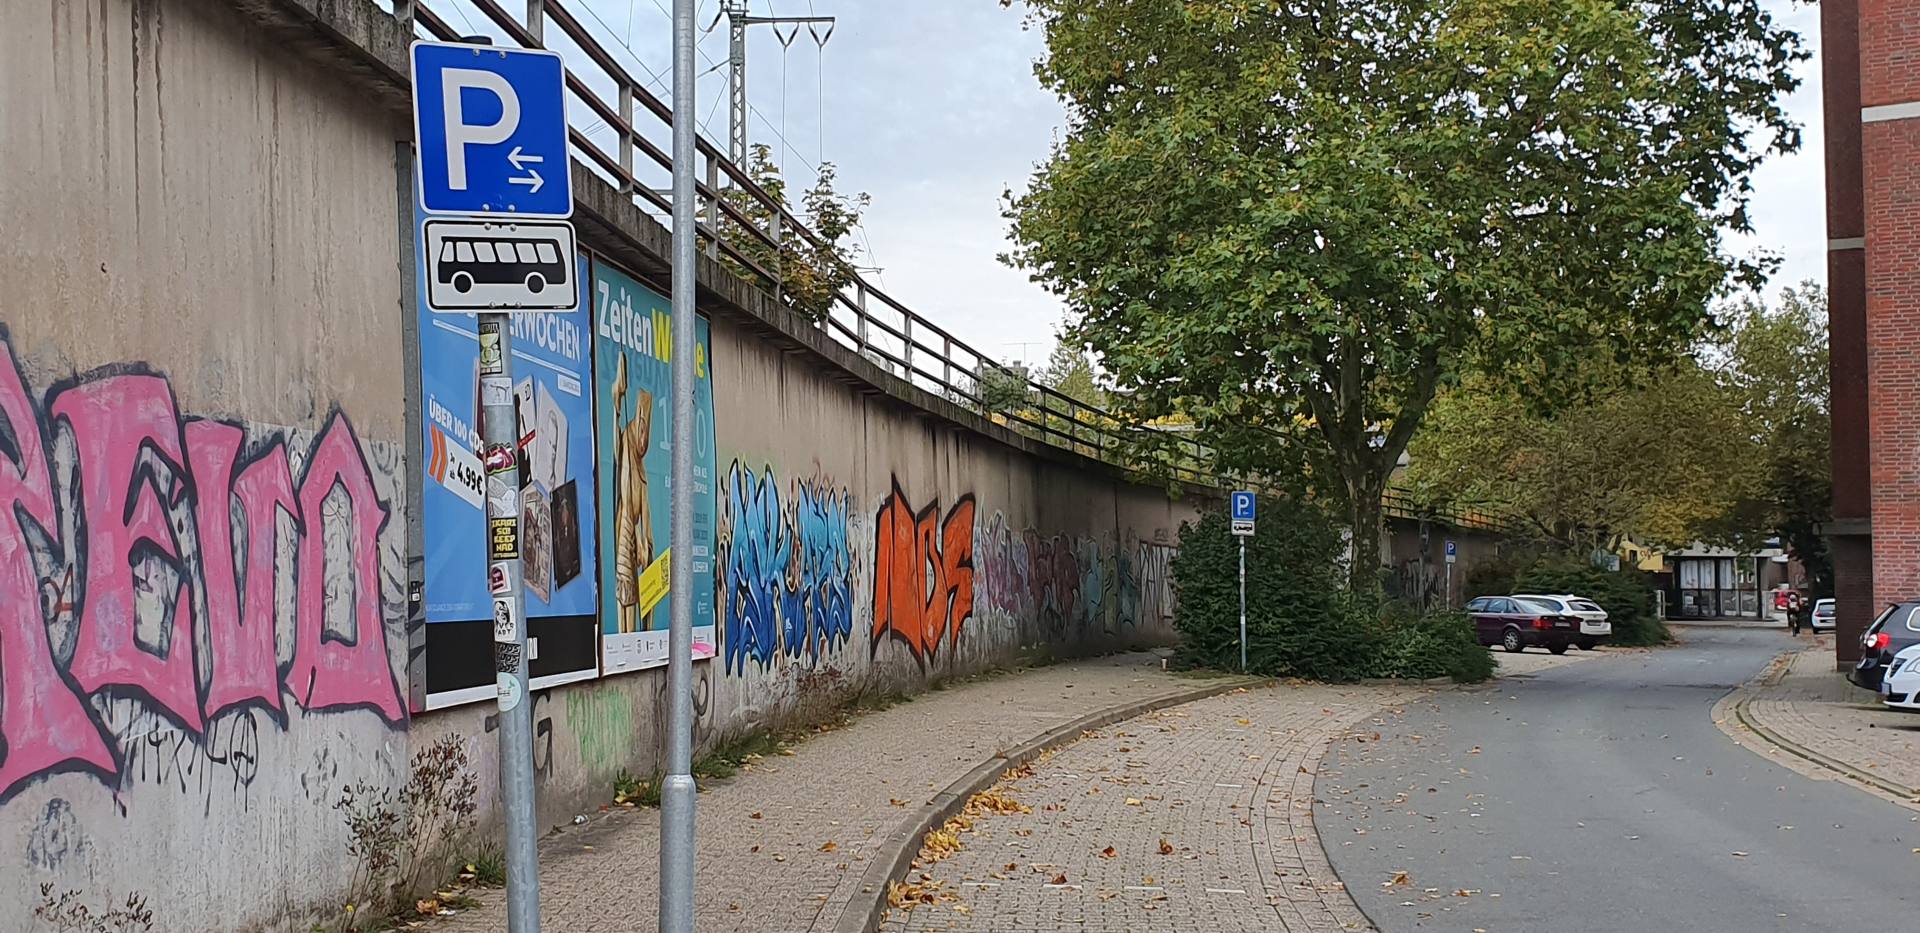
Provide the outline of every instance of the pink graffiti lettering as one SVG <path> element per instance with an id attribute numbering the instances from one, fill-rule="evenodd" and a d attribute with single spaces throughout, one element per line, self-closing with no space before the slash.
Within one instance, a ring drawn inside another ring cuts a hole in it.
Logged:
<path id="1" fill-rule="evenodd" d="M 172 593 L 156 592 L 168 575 L 153 570 L 152 556 L 175 571 L 182 567 L 177 541 L 169 525 L 168 507 L 180 500 L 184 458 L 171 390 L 162 376 L 120 375 L 77 386 L 58 395 L 49 410 L 54 421 L 68 424 L 78 448 L 80 498 L 86 534 L 85 576 L 77 642 L 69 672 L 81 690 L 90 694 L 108 686 L 129 687 L 143 692 L 187 731 L 198 732 L 201 723 L 192 653 L 190 588 L 184 574 L 177 574 Z M 140 643 L 135 602 L 142 598 L 160 600 L 162 621 L 152 643 Z"/>
<path id="2" fill-rule="evenodd" d="M 115 771 L 115 762 L 102 735 L 86 713 L 81 699 L 62 680 L 53 661 L 26 522 L 36 523 L 43 531 L 57 528 L 49 468 L 42 436 L 9 345 L 4 366 L 0 366 L 0 415 L 4 415 L 4 434 L 0 434 L 0 516 L 0 741 L 0 800 L 12 787 L 41 774 L 86 769 L 105 774 Z"/>
<path id="3" fill-rule="evenodd" d="M 389 515 L 373 489 L 373 479 L 344 416 L 336 415 L 316 445 L 298 495 L 306 530 L 299 549 L 298 571 L 303 584 L 298 598 L 296 654 L 285 683 L 307 709 L 322 709 L 368 705 L 389 721 L 400 721 L 405 715 L 389 665 L 380 601 L 378 536 Z M 337 599 L 350 600 L 355 631 L 351 640 L 336 638 L 324 630 L 325 603 Z M 337 487 L 347 495 L 348 541 L 335 543 L 323 513 L 324 503 Z M 352 564 L 346 592 L 336 592 L 337 577 L 327 574 L 328 545 L 343 546 Z"/>
<path id="4" fill-rule="evenodd" d="M 256 702 L 277 712 L 281 710 L 273 625 L 273 572 L 278 512 L 296 508 L 284 446 L 277 443 L 236 477 L 235 470 L 245 433 L 241 427 L 195 419 L 186 425 L 187 452 L 201 484 L 195 510 L 206 595 L 207 638 L 213 669 L 222 673 L 211 682 L 202 706 L 209 721 L 224 709 Z M 232 502 L 240 503 L 248 549 L 244 564 L 237 564 L 231 517 Z M 244 604 L 238 589 L 240 567 L 248 569 Z"/>
<path id="5" fill-rule="evenodd" d="M 104 712 L 113 703 L 134 705 L 117 723 L 154 715 L 170 722 L 194 745 L 211 740 L 208 726 L 230 710 L 260 706 L 285 726 L 286 695 L 308 712 L 357 709 L 375 712 L 389 725 L 404 725 L 408 714 L 389 658 L 380 538 L 391 516 L 351 422 L 336 411 L 312 442 L 296 485 L 283 432 L 258 433 L 247 427 L 181 416 L 166 377 L 123 365 L 56 388 L 36 408 L 4 330 L 0 332 L 0 629 L 0 802 L 38 778 L 65 771 L 87 771 L 113 786 L 132 779 L 133 761 Z M 50 632 L 71 631 L 72 657 L 56 653 Z M 291 520 L 292 566 L 283 564 L 282 514 Z"/>

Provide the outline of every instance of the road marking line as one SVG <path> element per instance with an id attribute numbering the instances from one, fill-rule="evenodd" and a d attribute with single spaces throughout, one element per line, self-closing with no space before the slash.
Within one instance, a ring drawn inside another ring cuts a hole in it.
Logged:
<path id="1" fill-rule="evenodd" d="M 1220 783 L 1216 782 L 1213 786 L 1221 788 L 1233 788 L 1237 789 L 1242 787 L 1242 784 L 1234 783 Z"/>
<path id="2" fill-rule="evenodd" d="M 1244 889 L 1235 889 L 1213 888 L 1209 887 L 1204 890 L 1211 894 L 1236 894 L 1243 895 L 1247 893 Z"/>
<path id="3" fill-rule="evenodd" d="M 1134 891 L 1158 891 L 1165 889 L 1160 886 L 1125 886 L 1123 890 Z"/>
<path id="4" fill-rule="evenodd" d="M 963 882 L 962 887 L 979 887 L 986 888 L 997 887 L 1000 885 L 996 882 Z"/>

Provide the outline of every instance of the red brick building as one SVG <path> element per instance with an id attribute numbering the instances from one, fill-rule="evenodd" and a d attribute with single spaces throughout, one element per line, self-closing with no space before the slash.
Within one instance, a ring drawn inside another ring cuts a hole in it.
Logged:
<path id="1" fill-rule="evenodd" d="M 1838 655 L 1843 664 L 1858 657 L 1858 633 L 1886 602 L 1920 596 L 1920 0 L 1824 0 L 1821 13 L 1825 107 L 1834 495 L 1834 519 L 1826 530 L 1834 550 L 1839 622 Z"/>

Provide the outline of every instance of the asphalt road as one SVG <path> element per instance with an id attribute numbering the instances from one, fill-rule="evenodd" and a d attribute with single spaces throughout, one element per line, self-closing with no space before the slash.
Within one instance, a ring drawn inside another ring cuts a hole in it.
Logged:
<path id="1" fill-rule="evenodd" d="M 1714 703 L 1792 644 L 1781 630 L 1690 627 L 1679 647 L 1576 663 L 1481 690 L 1439 693 L 1336 743 L 1319 782 L 1316 818 L 1330 860 L 1356 901 L 1383 933 L 1420 930 L 1502 933 L 1841 931 L 1920 931 L 1920 815 L 1837 782 L 1814 780 L 1769 763 L 1718 731 L 1709 714 Z"/>

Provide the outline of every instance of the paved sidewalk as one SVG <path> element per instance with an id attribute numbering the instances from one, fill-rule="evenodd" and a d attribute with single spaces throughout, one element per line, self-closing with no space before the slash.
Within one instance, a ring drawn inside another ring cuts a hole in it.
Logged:
<path id="1" fill-rule="evenodd" d="M 1910 805 L 1920 798 L 1920 715 L 1890 712 L 1878 703 L 1876 696 L 1847 682 L 1842 673 L 1834 670 L 1831 636 L 1818 636 L 1810 647 L 1789 656 L 1760 681 L 1738 690 L 1717 714 L 1723 728 L 1760 741 L 1748 744 L 1774 752 L 1773 757 L 1801 771 L 1813 769 L 1854 779 L 1885 795 L 1904 798 Z"/>
<path id="2" fill-rule="evenodd" d="M 858 719 L 844 729 L 820 734 L 728 781 L 718 782 L 699 797 L 696 926 L 704 932 L 832 930 L 849 902 L 871 903 L 880 892 L 863 891 L 861 877 L 869 862 L 939 789 L 1008 747 L 1100 709 L 1203 688 L 1207 681 L 1163 673 L 1157 655 L 1138 654 L 1059 665 L 962 684 Z M 653 928 L 657 916 L 659 815 L 655 810 L 618 811 L 542 840 L 541 896 L 543 928 L 570 933 L 630 933 Z M 482 890 L 481 906 L 430 926 L 441 933 L 491 933 L 505 930 L 504 891 Z"/>
<path id="3" fill-rule="evenodd" d="M 1367 730 L 1366 719 L 1385 705 L 1420 695 L 1416 687 L 1347 688 L 1288 684 L 1241 690 L 1142 716 L 1095 732 L 1034 764 L 1031 774 L 1002 782 L 997 792 L 1031 808 L 1031 813 L 978 813 L 956 853 L 911 875 L 942 900 L 890 913 L 883 931 L 1126 931 L 1143 930 L 1308 932 L 1371 930 L 1329 868 L 1312 822 L 1314 776 L 1327 741 L 1350 728 Z"/>

